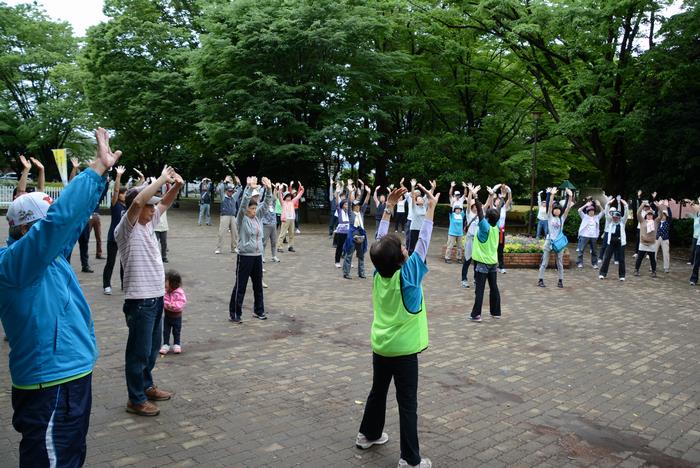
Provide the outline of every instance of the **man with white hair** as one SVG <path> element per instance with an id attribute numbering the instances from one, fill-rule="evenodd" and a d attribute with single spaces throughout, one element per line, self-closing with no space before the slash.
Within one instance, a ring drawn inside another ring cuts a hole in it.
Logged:
<path id="1" fill-rule="evenodd" d="M 10 343 L 9 364 L 12 382 L 13 427 L 22 434 L 19 466 L 83 466 L 86 454 L 86 437 L 88 430 L 92 398 L 91 375 L 98 354 L 90 308 L 67 258 L 100 198 L 106 181 L 104 174 L 122 156 L 119 151 L 113 153 L 109 147 L 109 134 L 100 127 L 96 132 L 97 156 L 90 166 L 67 185 L 55 203 L 46 193 L 35 192 L 18 197 L 10 206 L 7 213 L 10 231 L 7 247 L 0 249 L 0 318 Z"/>

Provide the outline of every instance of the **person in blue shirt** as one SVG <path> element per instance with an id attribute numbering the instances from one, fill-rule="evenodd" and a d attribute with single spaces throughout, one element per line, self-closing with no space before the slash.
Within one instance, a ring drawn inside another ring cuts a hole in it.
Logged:
<path id="1" fill-rule="evenodd" d="M 121 157 L 121 151 L 111 152 L 107 130 L 100 128 L 96 131 L 97 158 L 65 188 L 55 203 L 46 193 L 36 192 L 19 197 L 9 207 L 7 217 L 10 226 L 7 247 L 0 249 L 0 317 L 10 345 L 9 363 L 12 385 L 13 426 L 22 436 L 19 448 L 20 466 L 49 466 L 72 467 L 83 466 L 86 454 L 86 443 L 91 407 L 91 375 L 98 353 L 90 309 L 67 258 L 100 198 L 106 181 L 104 174 Z"/>

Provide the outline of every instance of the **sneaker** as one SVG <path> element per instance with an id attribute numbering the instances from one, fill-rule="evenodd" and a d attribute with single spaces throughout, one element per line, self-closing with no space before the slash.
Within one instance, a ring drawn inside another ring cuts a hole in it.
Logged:
<path id="1" fill-rule="evenodd" d="M 154 385 L 146 390 L 145 393 L 148 399 L 152 401 L 161 401 L 170 400 L 174 393 L 159 389 L 158 387 Z"/>
<path id="2" fill-rule="evenodd" d="M 296 252 L 296 251 L 293 246 L 290 246 L 288 249 L 289 252 Z"/>
<path id="3" fill-rule="evenodd" d="M 272 259 L 273 262 L 278 263 L 280 262 L 280 260 L 277 256 L 273 256 Z"/>
<path id="4" fill-rule="evenodd" d="M 362 433 L 358 433 L 356 440 L 356 447 L 360 449 L 365 450 L 369 448 L 374 445 L 382 445 L 388 442 L 389 438 L 387 433 L 383 432 L 379 439 L 373 440 L 371 441 L 366 438 Z"/>
<path id="5" fill-rule="evenodd" d="M 502 268 L 504 269 L 500 269 L 499 271 L 501 274 L 505 274 L 507 273 L 506 269 Z"/>
<path id="6" fill-rule="evenodd" d="M 237 254 L 239 254 L 240 250 L 239 252 L 239 248 L 235 248 L 233 252 Z"/>
<path id="7" fill-rule="evenodd" d="M 341 264 L 339 263 L 335 263 L 335 267 L 337 268 L 341 268 Z"/>
<path id="8" fill-rule="evenodd" d="M 366 279 L 366 276 L 364 274 L 361 274 L 357 276 L 362 279 Z"/>
<path id="9" fill-rule="evenodd" d="M 401 458 L 398 464 L 398 468 L 407 468 L 411 467 L 416 468 L 430 468 L 432 467 L 432 463 L 430 459 L 428 458 L 421 458 L 420 464 L 416 465 L 409 465 L 405 460 Z"/>
<path id="10" fill-rule="evenodd" d="M 593 265 L 593 269 L 595 269 L 595 270 L 599 269 L 599 267 L 598 263 L 597 263 Z"/>
<path id="11" fill-rule="evenodd" d="M 268 288 L 268 285 L 264 282 L 262 282 L 262 287 L 264 288 Z"/>
<path id="12" fill-rule="evenodd" d="M 481 315 L 479 315 L 475 317 L 470 316 L 469 319 L 470 321 L 477 322 L 482 322 L 482 320 Z"/>
<path id="13" fill-rule="evenodd" d="M 90 266 L 85 266 L 83 267 L 82 268 L 82 272 L 88 273 L 92 273 L 95 271 L 93 270 L 92 270 Z"/>
<path id="14" fill-rule="evenodd" d="M 656 271 L 652 271 L 651 276 L 653 278 L 657 278 L 657 274 Z"/>
<path id="15" fill-rule="evenodd" d="M 633 258 L 637 258 L 638 256 L 638 255 L 636 252 L 634 255 L 633 253 Z"/>
<path id="16" fill-rule="evenodd" d="M 105 287 L 103 291 L 104 294 L 107 295 L 112 295 L 112 288 L 110 287 Z"/>
<path id="17" fill-rule="evenodd" d="M 444 259 L 444 260 L 446 264 L 450 264 L 452 263 L 451 259 L 447 258 Z"/>
<path id="18" fill-rule="evenodd" d="M 262 263 L 266 263 L 266 260 L 264 256 L 262 258 Z"/>
<path id="19" fill-rule="evenodd" d="M 605 278 L 605 276 L 601 275 L 600 275 L 597 277 L 601 280 L 604 280 Z"/>
<path id="20" fill-rule="evenodd" d="M 689 282 L 690 286 L 696 286 L 696 282 L 692 281 Z"/>
<path id="21" fill-rule="evenodd" d="M 621 277 L 620 279 L 619 277 L 619 281 L 624 282 L 625 281 L 625 277 Z"/>
<path id="22" fill-rule="evenodd" d="M 228 321 L 232 323 L 238 324 L 242 324 L 242 319 L 239 317 L 235 317 L 233 318 L 229 318 Z"/>
<path id="23" fill-rule="evenodd" d="M 500 319 L 503 317 L 500 315 L 490 315 L 492 319 Z"/>
<path id="24" fill-rule="evenodd" d="M 100 255 L 96 255 L 96 257 L 95 258 L 99 260 L 105 260 L 105 256 L 104 258 L 100 253 Z"/>
<path id="25" fill-rule="evenodd" d="M 469 282 L 467 280 L 463 280 L 461 283 L 462 288 L 470 288 Z"/>
<path id="26" fill-rule="evenodd" d="M 577 264 L 577 268 L 581 269 L 583 268 L 583 264 Z"/>
<path id="27" fill-rule="evenodd" d="M 614 261 L 615 266 L 616 265 L 619 265 L 619 261 Z"/>
<path id="28" fill-rule="evenodd" d="M 668 274 L 669 272 L 670 274 L 670 270 L 668 269 L 664 269 L 664 273 Z"/>
<path id="29" fill-rule="evenodd" d="M 170 347 L 168 344 L 163 344 L 160 349 L 159 353 L 162 355 L 165 355 L 169 353 Z"/>
<path id="30" fill-rule="evenodd" d="M 542 288 L 546 287 L 544 283 L 543 279 L 539 279 L 537 285 L 539 287 L 544 287 Z"/>
<path id="31" fill-rule="evenodd" d="M 167 258 L 163 258 L 162 261 L 164 263 L 169 263 L 168 259 Z"/>
<path id="32" fill-rule="evenodd" d="M 220 254 L 221 253 L 219 249 L 218 249 L 213 253 L 218 254 Z"/>
<path id="33" fill-rule="evenodd" d="M 346 274 L 345 275 L 344 273 L 343 278 L 350 280 L 353 278 L 350 275 Z"/>
<path id="34" fill-rule="evenodd" d="M 181 346 L 176 344 L 177 345 L 173 345 L 173 351 L 175 354 L 179 354 L 183 351 L 182 350 Z"/>
<path id="35" fill-rule="evenodd" d="M 253 313 L 254 317 L 260 320 L 267 320 L 267 315 L 265 313 L 261 314 L 259 314 Z"/>
<path id="36" fill-rule="evenodd" d="M 558 280 L 557 286 L 558 288 L 562 288 L 564 287 L 563 282 L 562 280 Z"/>
<path id="37" fill-rule="evenodd" d="M 139 404 L 134 404 L 129 400 L 126 406 L 126 412 L 134 414 L 141 416 L 157 416 L 160 411 L 158 407 L 153 403 L 149 401 Z"/>
<path id="38" fill-rule="evenodd" d="M 264 267 L 262 270 L 263 273 L 266 273 L 266 271 Z"/>
<path id="39" fill-rule="evenodd" d="M 691 265 L 694 263 L 690 262 L 686 262 L 687 265 Z"/>
<path id="40" fill-rule="evenodd" d="M 639 270 L 635 270 L 634 275 L 634 276 L 639 277 L 640 275 Z"/>
<path id="41" fill-rule="evenodd" d="M 295 234 L 301 234 L 301 231 L 298 229 L 296 229 L 295 232 Z"/>

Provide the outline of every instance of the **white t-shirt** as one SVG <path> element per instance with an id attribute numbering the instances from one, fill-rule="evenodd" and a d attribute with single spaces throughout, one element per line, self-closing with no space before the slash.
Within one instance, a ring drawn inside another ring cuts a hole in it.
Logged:
<path id="1" fill-rule="evenodd" d="M 398 213 L 404 213 L 405 211 L 405 204 L 406 206 L 405 199 L 396 204 L 397 212 Z"/>
<path id="2" fill-rule="evenodd" d="M 409 192 L 404 195 L 405 199 L 408 203 L 408 210 L 407 219 L 411 221 L 413 220 L 413 210 L 411 198 L 413 192 Z"/>
<path id="3" fill-rule="evenodd" d="M 537 216 L 538 220 L 545 221 L 549 220 L 548 219 L 548 214 L 546 206 L 539 205 L 538 212 Z"/>
<path id="4" fill-rule="evenodd" d="M 498 223 L 499 228 L 501 228 L 501 229 L 505 227 L 506 215 L 507 210 L 506 209 L 505 205 L 500 208 L 500 215 Z"/>
<path id="5" fill-rule="evenodd" d="M 126 213 L 115 229 L 115 239 L 117 243 L 124 272 L 124 290 L 126 299 L 143 299 L 161 297 L 165 295 L 165 286 L 164 271 L 159 244 L 154 231 L 160 220 L 161 216 L 160 211 L 156 207 L 152 221 L 145 225 L 141 225 L 138 221 L 131 227 Z"/>

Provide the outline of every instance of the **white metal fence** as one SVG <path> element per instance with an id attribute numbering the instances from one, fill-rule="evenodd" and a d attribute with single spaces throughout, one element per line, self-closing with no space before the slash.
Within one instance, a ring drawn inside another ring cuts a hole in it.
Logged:
<path id="1" fill-rule="evenodd" d="M 11 185 L 0 185 L 0 208 L 7 208 L 12 201 L 12 195 L 15 187 Z M 60 187 L 49 186 L 45 188 L 44 192 L 55 199 L 58 197 L 63 188 L 64 187 Z M 110 187 L 100 205 L 101 208 L 109 208 L 112 194 L 112 188 Z"/>

